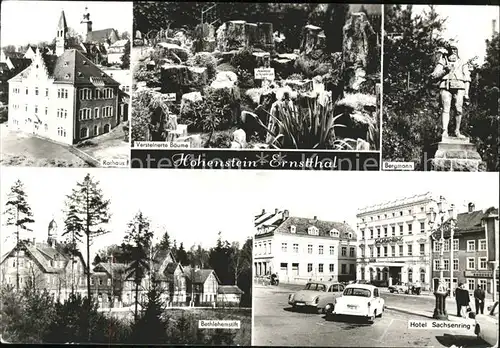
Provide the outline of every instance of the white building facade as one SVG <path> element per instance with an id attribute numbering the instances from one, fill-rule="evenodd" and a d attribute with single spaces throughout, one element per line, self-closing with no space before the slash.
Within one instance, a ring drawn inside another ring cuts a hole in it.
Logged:
<path id="1" fill-rule="evenodd" d="M 355 275 L 356 249 L 356 240 L 355 231 L 345 223 L 318 220 L 317 217 L 312 218 L 290 217 L 288 210 L 280 211 L 276 210 L 273 214 L 264 212 L 255 218 L 255 225 L 257 230 L 254 240 L 254 275 L 259 276 L 277 274 L 281 283 L 304 283 L 310 280 L 339 281 L 350 278 L 354 279 Z"/>
<path id="2" fill-rule="evenodd" d="M 431 232 L 426 214 L 430 207 L 436 207 L 436 202 L 431 193 L 427 193 L 371 206 L 360 209 L 357 214 L 358 244 L 357 279 L 380 281 L 380 286 L 388 286 L 398 282 L 409 283 L 420 281 L 424 288 L 429 288 L 431 284 L 432 271 L 431 266 Z"/>

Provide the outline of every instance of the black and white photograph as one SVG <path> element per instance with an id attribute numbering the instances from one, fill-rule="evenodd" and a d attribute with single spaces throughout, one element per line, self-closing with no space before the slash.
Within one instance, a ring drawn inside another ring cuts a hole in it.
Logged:
<path id="1" fill-rule="evenodd" d="M 424 174 L 411 172 L 337 173 L 335 178 L 343 185 L 331 185 L 331 175 L 323 172 L 304 173 L 300 172 L 266 172 L 257 174 L 259 190 L 268 192 L 287 183 L 293 183 L 294 189 L 260 199 L 262 207 L 254 212 L 254 317 L 253 344 L 258 346 L 419 347 L 490 347 L 498 343 L 498 253 L 498 210 L 499 194 L 498 173 L 432 173 Z M 328 198 L 328 205 L 314 197 L 319 193 Z M 474 185 L 456 185 L 473 179 Z"/>
<path id="2" fill-rule="evenodd" d="M 153 148 L 152 141 L 156 148 L 176 148 L 183 147 L 203 149 L 286 150 L 380 151 L 381 24 L 382 20 L 382 6 L 377 4 L 266 3 L 168 2 L 135 2 L 132 58 L 133 70 L 133 84 L 132 145 L 136 148 Z"/>
<path id="3" fill-rule="evenodd" d="M 0 309 L 1 338 L 3 343 L 60 344 L 101 344 L 249 346 L 251 342 L 252 320 L 252 267 L 253 229 L 250 210 L 234 202 L 230 197 L 247 194 L 239 182 L 246 179 L 244 173 L 171 172 L 105 169 L 88 169 L 25 168 L 3 167 L 2 171 L 1 200 L 1 250 L 0 268 L 2 305 Z M 177 185 L 161 185 L 166 180 Z M 197 193 L 196 198 L 189 190 Z"/>
<path id="4" fill-rule="evenodd" d="M 129 131 L 130 98 L 129 93 L 132 80 L 130 70 L 130 60 L 132 17 L 132 2 L 24 1 L 3 1 L 1 12 L 0 102 L 1 164 L 5 166 L 56 167 L 129 167 L 130 150 Z"/>
<path id="5" fill-rule="evenodd" d="M 383 134 L 382 161 L 387 162 L 402 162 L 408 168 L 421 171 L 498 171 L 499 119 L 499 15 L 498 6 L 438 5 L 385 5 L 384 11 L 383 104 Z"/>

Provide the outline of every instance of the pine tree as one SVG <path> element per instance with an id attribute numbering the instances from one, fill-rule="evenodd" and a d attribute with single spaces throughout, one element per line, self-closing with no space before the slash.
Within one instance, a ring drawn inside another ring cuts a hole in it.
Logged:
<path id="1" fill-rule="evenodd" d="M 19 290 L 19 259 L 20 237 L 20 229 L 24 230 L 28 230 L 27 224 L 34 223 L 33 214 L 27 200 L 27 195 L 23 183 L 18 179 L 11 188 L 11 190 L 8 194 L 6 205 L 6 209 L 4 213 L 7 217 L 6 224 L 8 226 L 15 226 L 16 228 L 15 234 L 16 238 L 16 290 Z"/>
<path id="2" fill-rule="evenodd" d="M 68 250 L 71 255 L 71 292 L 74 293 L 74 267 L 75 259 L 74 257 L 78 250 L 78 245 L 82 240 L 84 228 L 84 224 L 75 206 L 70 204 L 66 213 L 66 218 L 64 222 L 64 231 L 61 236 L 67 236 L 67 242 Z"/>
<path id="3" fill-rule="evenodd" d="M 134 322 L 137 322 L 138 316 L 139 287 L 147 271 L 150 267 L 149 262 L 149 251 L 154 233 L 150 229 L 150 222 L 148 218 L 144 216 L 140 210 L 127 225 L 127 231 L 122 246 L 125 255 L 131 263 L 127 269 L 127 271 L 132 271 L 134 277 L 135 287 L 135 301 Z"/>
<path id="4" fill-rule="evenodd" d="M 66 221 L 70 229 L 70 233 L 76 236 L 85 234 L 86 238 L 87 256 L 86 272 L 87 274 L 87 295 L 89 299 L 91 298 L 90 275 L 90 245 L 93 238 L 110 232 L 103 228 L 109 222 L 110 218 L 109 208 L 110 200 L 106 200 L 99 186 L 99 182 L 94 180 L 88 173 L 82 182 L 77 182 L 76 186 L 67 197 L 66 205 L 69 207 Z"/>

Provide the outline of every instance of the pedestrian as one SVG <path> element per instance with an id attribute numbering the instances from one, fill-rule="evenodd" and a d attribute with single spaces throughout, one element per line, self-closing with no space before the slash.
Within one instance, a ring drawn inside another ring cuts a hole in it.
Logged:
<path id="1" fill-rule="evenodd" d="M 482 287 L 478 285 L 477 289 L 474 291 L 475 305 L 476 314 L 480 314 L 478 313 L 484 314 L 484 308 L 485 292 L 483 288 L 482 290 Z"/>
<path id="2" fill-rule="evenodd" d="M 470 310 L 470 295 L 468 290 L 466 289 L 465 284 L 461 284 L 460 288 L 458 289 L 457 290 L 457 294 L 460 294 L 460 300 L 459 298 L 460 304 L 461 306 L 460 311 L 458 316 L 465 317 L 467 316 L 467 314 Z"/>
<path id="3" fill-rule="evenodd" d="M 418 279 L 415 283 L 415 289 L 416 295 L 420 295 L 421 289 L 421 284 L 419 280 Z"/>
<path id="4" fill-rule="evenodd" d="M 461 309 L 463 301 L 463 293 L 462 288 L 462 284 L 461 282 L 457 288 L 456 287 L 455 293 L 455 297 L 457 308 L 457 317 L 461 317 Z"/>

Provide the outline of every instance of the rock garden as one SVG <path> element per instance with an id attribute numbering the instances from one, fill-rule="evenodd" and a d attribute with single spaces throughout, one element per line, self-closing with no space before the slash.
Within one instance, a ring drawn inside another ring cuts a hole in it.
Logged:
<path id="1" fill-rule="evenodd" d="M 212 24 L 205 22 L 192 27 L 177 28 L 167 24 L 164 29 L 135 33 L 133 55 L 134 88 L 133 93 L 132 140 L 188 143 L 195 148 L 272 149 L 379 150 L 379 110 L 380 54 L 379 37 L 365 11 L 347 13 L 338 30 L 324 30 L 310 19 L 301 25 L 300 37 L 287 38 L 278 28 L 283 25 L 272 21 L 254 22 L 238 19 Z M 339 42 L 335 51 L 330 50 L 329 39 Z"/>

